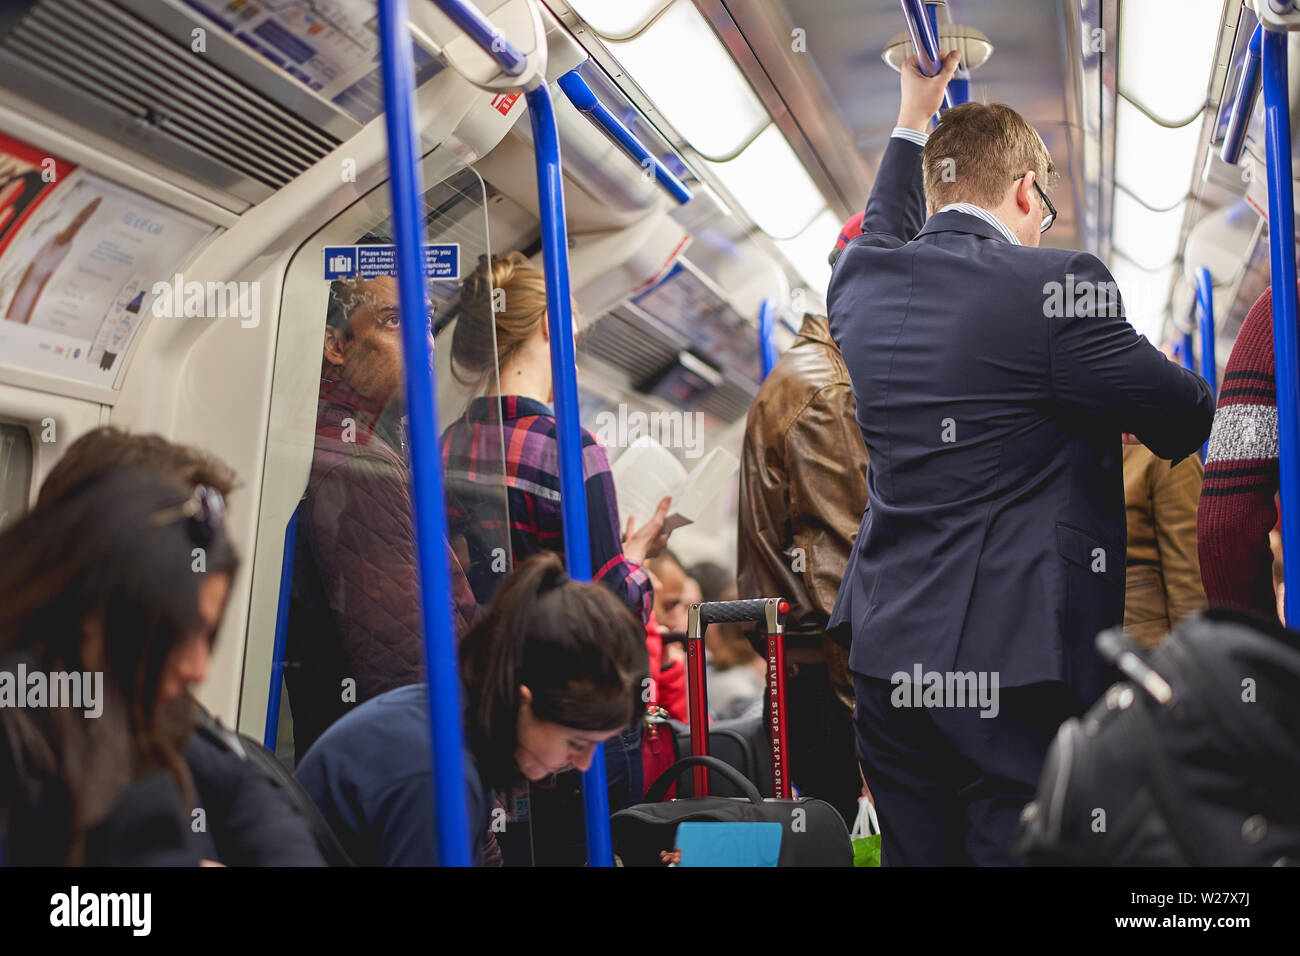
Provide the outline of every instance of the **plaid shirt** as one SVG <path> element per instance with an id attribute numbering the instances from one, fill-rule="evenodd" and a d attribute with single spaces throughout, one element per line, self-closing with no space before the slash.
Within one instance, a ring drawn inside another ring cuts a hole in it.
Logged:
<path id="1" fill-rule="evenodd" d="M 555 416 L 548 405 L 524 395 L 474 398 L 464 415 L 447 429 L 442 440 L 444 471 L 447 485 L 448 515 L 453 535 L 463 537 L 469 553 L 468 577 L 479 601 L 485 603 L 499 582 L 502 569 L 499 549 L 507 545 L 515 563 L 544 549 L 564 554 Z M 590 432 L 583 429 L 582 448 L 593 578 L 609 586 L 645 624 L 652 608 L 653 594 L 647 571 L 623 557 L 617 503 L 607 453 Z M 502 508 L 501 489 L 504 484 L 506 509 Z M 501 458 L 504 446 L 504 475 Z"/>

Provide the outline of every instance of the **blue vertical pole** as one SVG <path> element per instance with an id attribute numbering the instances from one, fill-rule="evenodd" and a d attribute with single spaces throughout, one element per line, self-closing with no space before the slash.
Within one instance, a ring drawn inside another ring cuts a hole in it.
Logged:
<path id="1" fill-rule="evenodd" d="M 591 581 L 590 543 L 582 453 L 582 433 L 578 415 L 576 360 L 572 323 L 567 234 L 559 138 L 550 90 L 541 78 L 525 91 L 534 139 L 553 384 L 560 475 L 562 523 L 567 572 L 573 580 Z M 604 749 L 597 745 L 590 768 L 583 773 L 582 785 L 589 866 L 613 867 Z"/>
<path id="2" fill-rule="evenodd" d="M 761 302 L 758 325 L 762 371 L 762 377 L 765 379 L 775 365 L 777 358 L 777 352 L 774 339 L 775 323 L 775 303 L 771 298 L 766 298 Z"/>
<path id="3" fill-rule="evenodd" d="M 1282 542 L 1284 555 L 1285 617 L 1289 625 L 1297 622 L 1289 609 L 1300 606 L 1300 460 L 1300 345 L 1297 326 L 1297 279 L 1292 172 L 1292 145 L 1289 110 L 1287 33 L 1266 30 L 1263 37 L 1262 64 L 1265 113 L 1272 299 L 1278 431 Z"/>
<path id="4" fill-rule="evenodd" d="M 1197 307 L 1200 344 L 1200 372 L 1210 385 L 1213 392 L 1217 395 L 1217 368 L 1215 352 L 1215 327 L 1212 279 L 1208 269 L 1202 266 L 1197 273 Z"/>
<path id="5" fill-rule="evenodd" d="M 274 753 L 277 744 L 283 672 L 283 662 L 287 638 L 287 626 L 290 604 L 298 518 L 299 512 L 296 507 L 286 526 L 274 640 L 266 721 L 264 731 L 264 746 Z M 295 755 L 300 760 L 302 755 Z"/>
<path id="6" fill-rule="evenodd" d="M 424 321 L 408 321 L 426 314 L 423 204 L 414 109 L 414 75 L 406 0 L 378 0 L 378 15 L 400 311 L 409 320 L 401 323 L 410 446 L 410 478 L 423 621 L 435 804 L 434 812 L 439 864 L 446 866 L 468 866 L 472 864 L 461 721 L 460 684 L 451 609 L 446 516 L 428 327 Z"/>
<path id="7" fill-rule="evenodd" d="M 1208 268 L 1200 267 L 1197 273 L 1197 289 L 1196 300 L 1200 346 L 1200 374 L 1208 383 L 1213 394 L 1217 395 L 1217 368 L 1215 352 L 1215 328 L 1213 306 L 1213 292 L 1212 281 Z M 1208 439 L 1201 449 L 1202 462 L 1208 461 Z"/>
<path id="8" fill-rule="evenodd" d="M 1189 370 L 1194 370 L 1194 350 L 1193 337 L 1192 332 L 1188 331 L 1182 333 L 1180 338 L 1178 351 L 1180 364 L 1185 368 Z"/>

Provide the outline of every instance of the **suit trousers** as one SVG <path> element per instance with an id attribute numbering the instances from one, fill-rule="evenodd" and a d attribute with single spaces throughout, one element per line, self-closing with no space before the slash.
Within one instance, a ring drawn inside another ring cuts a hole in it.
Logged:
<path id="1" fill-rule="evenodd" d="M 882 831 L 881 866 L 1018 865 L 1010 850 L 1023 806 L 1034 798 L 1046 753 L 1060 724 L 1085 709 L 1065 684 L 1053 682 L 998 689 L 996 715 L 983 717 L 979 706 L 918 706 L 910 684 L 899 687 L 890 681 L 854 674 L 857 751 L 862 772 L 874 799 Z"/>

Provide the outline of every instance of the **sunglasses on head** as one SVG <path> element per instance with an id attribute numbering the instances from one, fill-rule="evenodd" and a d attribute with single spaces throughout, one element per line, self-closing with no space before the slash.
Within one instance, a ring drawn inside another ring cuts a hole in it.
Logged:
<path id="1" fill-rule="evenodd" d="M 1045 233 L 1051 226 L 1057 216 L 1057 211 L 1046 194 L 1039 185 L 1036 178 L 1033 184 L 1047 210 L 1047 215 L 1043 217 L 1040 229 L 1040 233 Z M 1028 173 L 1015 177 L 1014 182 L 1024 178 Z"/>
<path id="2" fill-rule="evenodd" d="M 204 484 L 195 485 L 191 497 L 181 504 L 153 514 L 152 523 L 155 527 L 183 520 L 187 522 L 187 531 L 194 543 L 201 547 L 207 547 L 224 527 L 225 502 L 219 491 Z"/>

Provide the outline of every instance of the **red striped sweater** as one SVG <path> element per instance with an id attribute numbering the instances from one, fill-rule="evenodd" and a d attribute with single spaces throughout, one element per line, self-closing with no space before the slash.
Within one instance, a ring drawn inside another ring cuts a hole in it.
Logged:
<path id="1" fill-rule="evenodd" d="M 1197 520 L 1199 558 L 1203 585 L 1210 605 L 1244 608 L 1270 618 L 1276 615 L 1269 533 L 1279 520 L 1275 500 L 1278 489 L 1278 435 L 1275 390 L 1271 290 L 1266 290 L 1250 309 L 1236 339 L 1224 375 L 1209 444 Z"/>

